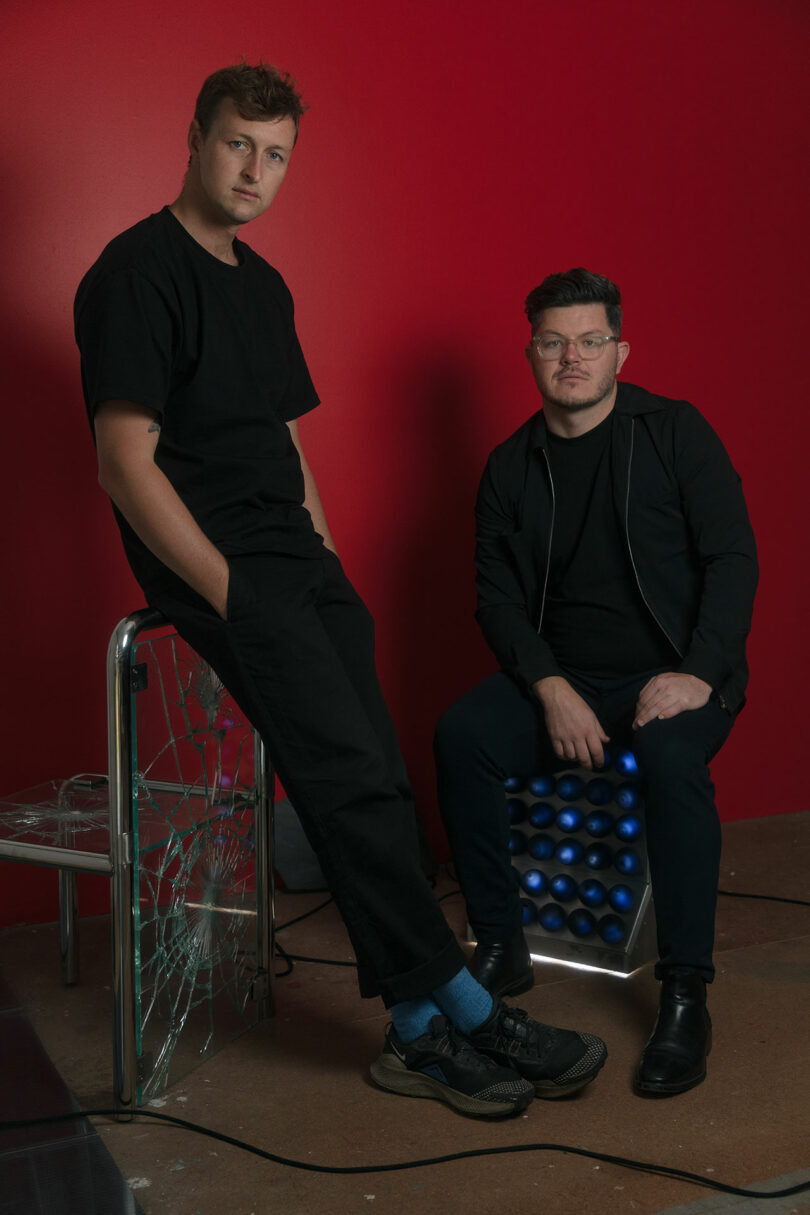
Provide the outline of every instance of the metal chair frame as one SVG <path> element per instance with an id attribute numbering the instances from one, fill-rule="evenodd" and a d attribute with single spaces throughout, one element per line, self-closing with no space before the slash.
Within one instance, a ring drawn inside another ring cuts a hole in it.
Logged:
<path id="1" fill-rule="evenodd" d="M 98 787 L 107 782 L 109 819 L 109 854 L 71 849 L 69 825 L 59 828 L 65 843 L 48 844 L 0 838 L 0 858 L 58 868 L 60 948 L 63 983 L 72 984 L 78 981 L 78 923 L 77 872 L 104 874 L 111 879 L 111 907 L 113 1024 L 113 1082 L 115 1106 L 121 1119 L 129 1118 L 137 1105 L 138 1063 L 136 1040 L 135 903 L 134 863 L 137 851 L 133 815 L 133 800 L 137 795 L 138 778 L 133 763 L 134 712 L 133 651 L 139 634 L 168 625 L 162 614 L 154 609 L 141 609 L 122 619 L 113 631 L 107 653 L 107 709 L 108 777 L 73 778 Z M 274 928 L 274 893 L 272 849 L 273 772 L 261 738 L 254 731 L 255 810 L 254 814 L 257 923 L 257 964 L 254 982 L 260 1020 L 274 1013 L 271 964 Z M 196 787 L 189 790 L 179 783 L 155 781 L 149 787 L 175 793 L 205 792 Z"/>

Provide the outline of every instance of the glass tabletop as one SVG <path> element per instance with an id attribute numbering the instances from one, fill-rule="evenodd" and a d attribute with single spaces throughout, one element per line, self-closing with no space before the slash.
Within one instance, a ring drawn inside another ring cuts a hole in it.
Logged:
<path id="1" fill-rule="evenodd" d="M 3 843 L 7 841 L 19 844 L 53 847 L 105 855 L 109 854 L 109 819 L 107 777 L 94 774 L 82 774 L 69 779 L 48 781 L 0 798 L 0 856 Z"/>

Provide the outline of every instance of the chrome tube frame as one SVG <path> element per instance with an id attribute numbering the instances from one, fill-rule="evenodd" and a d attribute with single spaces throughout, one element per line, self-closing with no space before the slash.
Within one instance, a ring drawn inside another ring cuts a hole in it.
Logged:
<path id="1" fill-rule="evenodd" d="M 120 1120 L 130 1120 L 135 1109 L 137 1098 L 137 1053 L 135 1035 L 135 1018 L 133 838 L 133 782 L 131 670 L 133 644 L 139 632 L 165 623 L 162 613 L 146 608 L 121 620 L 111 635 L 107 656 L 108 751 L 110 838 L 112 867 L 111 896 L 113 1026 L 113 1072 L 114 1102 Z"/>
<path id="2" fill-rule="evenodd" d="M 273 859 L 274 847 L 274 774 L 266 749 L 258 731 L 254 731 L 254 775 L 256 787 L 256 803 L 254 813 L 254 827 L 256 843 L 255 877 L 257 920 L 257 970 L 264 980 L 261 988 L 262 994 L 259 1000 L 259 1018 L 265 1019 L 273 1015 L 275 1010 L 272 961 L 274 949 L 275 914 L 275 889 Z"/>
<path id="3" fill-rule="evenodd" d="M 136 1034 L 135 916 L 138 893 L 135 884 L 136 841 L 132 814 L 137 794 L 132 672 L 134 645 L 140 633 L 171 625 L 156 609 L 141 609 L 122 619 L 112 633 L 107 652 L 107 710 L 109 854 L 72 849 L 76 831 L 69 822 L 60 827 L 60 844 L 33 843 L 21 840 L 0 840 L 0 856 L 7 860 L 56 867 L 59 872 L 60 941 L 63 983 L 70 985 L 78 981 L 78 920 L 76 872 L 100 873 L 111 878 L 112 987 L 113 1007 L 113 1080 L 114 1102 L 119 1120 L 129 1120 L 137 1109 L 138 1061 Z M 274 774 L 263 741 L 254 730 L 254 816 L 257 937 L 256 980 L 253 998 L 258 1000 L 258 1017 L 265 1019 L 274 1013 L 272 958 L 274 943 L 273 797 Z M 205 788 L 155 780 L 152 787 L 162 791 L 206 794 Z"/>
<path id="4" fill-rule="evenodd" d="M 108 764 L 111 862 L 111 907 L 113 994 L 113 1073 L 114 1099 L 118 1120 L 130 1120 L 137 1107 L 138 1064 L 135 1025 L 135 887 L 133 870 L 136 844 L 133 827 L 133 805 L 137 791 L 133 748 L 134 730 L 131 683 L 132 657 L 136 637 L 142 632 L 168 624 L 161 612 L 146 608 L 121 620 L 110 639 L 107 657 Z M 273 796 L 274 772 L 259 733 L 254 732 L 254 775 L 256 790 L 254 821 L 256 844 L 257 967 L 262 979 L 258 1016 L 263 1019 L 274 1014 L 272 958 L 274 943 Z M 182 787 L 173 782 L 156 782 L 156 787 L 177 791 Z"/>
<path id="5" fill-rule="evenodd" d="M 67 986 L 73 986 L 79 981 L 78 925 L 78 904 L 76 871 L 59 868 L 58 876 L 59 908 L 59 934 L 62 983 Z"/>
<path id="6" fill-rule="evenodd" d="M 69 851 L 58 845 L 35 844 L 5 839 L 0 845 L 0 855 L 2 859 L 22 863 L 30 863 L 39 866 L 53 867 L 63 870 L 101 874 L 107 876 L 111 876 L 112 866 L 110 859 L 102 854 L 73 850 Z"/>

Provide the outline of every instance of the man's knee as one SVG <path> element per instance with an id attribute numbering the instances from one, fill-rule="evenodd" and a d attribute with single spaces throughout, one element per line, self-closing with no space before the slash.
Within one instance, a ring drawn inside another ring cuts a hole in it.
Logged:
<path id="1" fill-rule="evenodd" d="M 682 765 L 701 758 L 701 748 L 676 725 L 677 718 L 661 720 L 657 719 L 649 722 L 636 732 L 633 739 L 633 751 L 638 761 L 642 774 L 646 776 L 661 773 L 674 772 Z"/>
<path id="2" fill-rule="evenodd" d="M 436 756 L 511 753 L 517 739 L 526 736 L 533 739 L 537 732 L 536 717 L 529 703 L 511 679 L 502 671 L 483 680 L 450 706 L 440 718 L 435 735 Z"/>
<path id="3" fill-rule="evenodd" d="M 702 709 L 682 713 L 670 718 L 650 721 L 636 732 L 631 742 L 643 775 L 676 778 L 681 771 L 698 768 L 705 768 L 727 737 L 733 721 L 717 704 L 711 703 Z"/>
<path id="4" fill-rule="evenodd" d="M 652 721 L 638 731 L 633 749 L 638 761 L 644 789 L 651 846 L 659 830 L 663 828 L 667 833 L 668 847 L 679 836 L 688 835 L 692 845 L 704 850 L 709 847 L 719 831 L 713 785 L 708 765 L 707 743 L 696 730 L 677 728 L 677 718 Z"/>

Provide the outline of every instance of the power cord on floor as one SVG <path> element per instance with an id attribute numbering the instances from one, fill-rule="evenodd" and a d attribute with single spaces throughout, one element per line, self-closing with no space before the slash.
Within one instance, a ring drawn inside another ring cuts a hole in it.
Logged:
<path id="1" fill-rule="evenodd" d="M 151 1119 L 184 1129 L 230 1145 L 277 1164 L 306 1171 L 339 1175 L 380 1173 L 432 1166 L 470 1158 L 531 1152 L 562 1152 L 637 1171 L 685 1180 L 719 1192 L 747 1198 L 769 1199 L 786 1198 L 810 1190 L 810 1181 L 770 1192 L 737 1187 L 683 1169 L 590 1150 L 572 1145 L 549 1143 L 532 1143 L 474 1149 L 404 1162 L 356 1166 L 327 1166 L 280 1156 L 239 1139 L 180 1118 L 150 1110 L 134 1110 L 130 1117 Z M 120 1110 L 100 1108 L 35 1119 L 0 1121 L 0 1131 L 22 1129 L 74 1120 L 79 1117 L 120 1117 Z M 356 963 L 289 954 L 276 939 L 275 950 L 287 964 L 288 969 L 275 975 L 282 978 L 290 974 L 296 961 L 355 968 Z M 720 895 L 810 906 L 808 901 L 754 893 L 718 890 Z M 277 932 L 314 915 L 334 901 L 331 896 L 323 902 L 277 927 Z M 439 901 L 461 892 L 452 890 L 443 895 Z"/>
<path id="2" fill-rule="evenodd" d="M 276 937 L 274 944 L 274 953 L 286 963 L 286 970 L 274 972 L 275 979 L 288 977 L 294 971 L 294 965 L 296 961 L 317 963 L 325 965 L 347 966 L 356 968 L 356 962 L 344 962 L 328 959 L 319 959 L 307 957 L 300 955 L 292 955 L 287 952 Z M 276 927 L 276 934 L 284 929 L 302 921 L 322 910 L 334 901 L 332 895 L 316 906 Z"/>
<path id="3" fill-rule="evenodd" d="M 239 1139 L 183 1119 L 154 1111 L 141 1109 L 132 1112 L 132 1118 L 145 1118 L 161 1121 L 235 1147 L 277 1164 L 310 1172 L 345 1175 L 393 1172 L 442 1164 L 470 1158 L 533 1152 L 562 1152 L 637 1171 L 689 1181 L 720 1192 L 743 1197 L 766 1199 L 784 1198 L 810 1190 L 810 1181 L 770 1192 L 738 1187 L 682 1169 L 595 1151 L 571 1145 L 551 1143 L 533 1143 L 472 1149 L 421 1159 L 374 1165 L 336 1166 L 322 1165 L 281 1156 Z M 73 1121 L 79 1117 L 120 1117 L 120 1112 L 112 1109 L 91 1109 L 36 1119 L 0 1121 L 0 1131 L 24 1129 L 54 1123 Z"/>
<path id="4" fill-rule="evenodd" d="M 288 953 L 276 938 L 275 945 L 275 952 L 286 964 L 287 969 L 275 973 L 275 978 L 286 978 L 293 972 L 295 962 L 301 962 L 344 967 L 356 967 L 356 962 L 312 957 Z M 810 901 L 763 894 L 718 889 L 717 894 L 723 896 L 777 902 L 802 906 L 810 906 Z M 324 902 L 277 927 L 276 933 L 313 915 L 333 902 L 331 895 Z M 440 896 L 437 901 L 440 902 L 450 897 L 461 893 L 459 889 L 453 889 Z"/>
<path id="5" fill-rule="evenodd" d="M 334 901 L 331 895 L 319 904 L 305 912 L 291 919 L 280 925 L 276 926 L 276 932 L 283 930 L 315 914 L 327 906 Z"/>
<path id="6" fill-rule="evenodd" d="M 291 954 L 281 945 L 276 936 L 274 943 L 274 953 L 286 963 L 286 970 L 278 971 L 273 975 L 276 979 L 288 977 L 293 971 L 296 962 L 305 962 L 317 964 L 356 968 L 356 962 L 320 958 Z M 276 927 L 275 932 L 277 933 L 317 913 L 334 901 L 331 896 L 318 905 Z"/>
<path id="7" fill-rule="evenodd" d="M 275 946 L 275 951 L 288 965 L 288 969 L 275 975 L 276 978 L 285 977 L 292 972 L 295 962 L 308 962 L 318 964 L 354 968 L 358 965 L 353 961 L 344 961 L 331 959 L 317 958 L 301 955 L 289 954 L 276 939 Z"/>
<path id="8" fill-rule="evenodd" d="M 810 901 L 763 894 L 723 890 L 718 889 L 718 894 L 728 897 L 746 898 L 757 900 L 771 901 L 803 906 L 810 906 Z"/>

